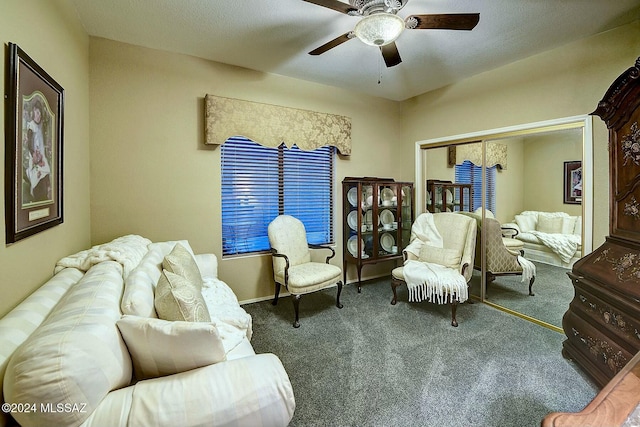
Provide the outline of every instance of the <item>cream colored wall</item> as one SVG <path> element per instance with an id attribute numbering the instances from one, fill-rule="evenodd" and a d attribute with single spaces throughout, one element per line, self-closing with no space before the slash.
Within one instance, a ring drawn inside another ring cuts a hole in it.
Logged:
<path id="1" fill-rule="evenodd" d="M 424 166 L 425 164 L 423 181 L 430 179 L 455 182 L 455 168 L 451 167 L 448 167 L 448 147 L 440 147 L 438 148 L 433 148 L 424 150 L 425 159 Z"/>
<path id="2" fill-rule="evenodd" d="M 496 141 L 496 142 L 507 146 L 507 168 L 496 172 L 496 218 L 502 223 L 510 222 L 514 217 L 514 215 L 522 211 L 525 199 L 523 190 L 525 178 L 523 165 L 524 161 L 524 152 L 522 138 L 519 137 L 515 138 L 508 138 Z"/>
<path id="3" fill-rule="evenodd" d="M 13 244 L 0 246 L 0 318 L 51 276 L 56 260 L 68 254 L 83 249 L 90 243 L 89 186 L 89 39 L 79 22 L 75 11 L 70 1 L 3 0 L 0 9 L 0 38 L 6 46 L 9 42 L 16 43 L 64 88 L 64 139 L 63 156 L 64 184 L 63 215 L 64 223 Z M 3 130 L 5 123 L 5 103 L 0 103 L 0 123 Z M 3 65 L 0 72 L 1 80 L 6 81 L 6 69 Z M 0 211 L 4 213 L 4 198 L 0 198 Z M 4 188 L 4 173 L 0 177 L 0 187 Z"/>
<path id="4" fill-rule="evenodd" d="M 394 160 L 401 132 L 399 103 L 361 95 L 339 89 L 285 77 L 248 70 L 192 57 L 143 48 L 94 37 L 91 41 L 91 200 L 92 242 L 96 244 L 124 234 L 137 233 L 154 240 L 188 239 L 196 252 L 214 252 L 220 260 L 220 277 L 232 287 L 241 301 L 273 295 L 271 257 L 267 255 L 221 259 L 220 149 L 203 145 L 203 96 L 211 94 L 348 116 L 352 118 L 352 156 L 336 160 L 336 204 L 335 215 L 336 251 L 335 264 L 342 265 L 342 225 L 340 183 L 345 176 L 372 176 L 397 177 L 404 166 Z M 389 273 L 390 264 L 363 268 L 364 276 Z M 355 269 L 349 268 L 349 278 L 355 278 Z"/>
<path id="5" fill-rule="evenodd" d="M 403 149 L 401 157 L 407 165 L 413 164 L 415 145 L 418 141 L 564 117 L 587 114 L 593 111 L 609 86 L 624 70 L 633 65 L 640 51 L 640 20 L 631 24 L 539 54 L 476 76 L 461 82 L 408 100 L 403 103 Z M 600 246 L 608 232 L 608 203 L 600 203 L 608 198 L 608 157 L 607 146 L 608 134 L 605 126 L 599 118 L 594 118 L 594 199 L 599 202 L 594 203 L 594 247 Z M 415 172 L 407 166 L 405 179 L 410 179 Z"/>
<path id="6" fill-rule="evenodd" d="M 527 138 L 524 147 L 524 151 L 526 160 L 524 164 L 524 191 L 525 196 L 524 210 L 533 210 L 553 212 L 561 211 L 573 215 L 582 215 L 582 205 L 563 204 L 564 161 L 582 160 L 582 134 L 580 130 L 556 132 Z"/>

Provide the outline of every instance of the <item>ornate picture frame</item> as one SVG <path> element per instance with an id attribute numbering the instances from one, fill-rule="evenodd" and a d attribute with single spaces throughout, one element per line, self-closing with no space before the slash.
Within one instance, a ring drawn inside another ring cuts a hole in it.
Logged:
<path id="1" fill-rule="evenodd" d="M 582 161 L 566 161 L 564 164 L 564 195 L 563 204 L 581 204 L 582 200 Z"/>
<path id="2" fill-rule="evenodd" d="M 63 222 L 63 176 L 62 165 L 63 141 L 64 89 L 16 44 L 9 43 L 8 48 L 7 75 L 7 104 L 5 130 L 5 199 L 6 243 L 12 243 L 50 228 Z"/>

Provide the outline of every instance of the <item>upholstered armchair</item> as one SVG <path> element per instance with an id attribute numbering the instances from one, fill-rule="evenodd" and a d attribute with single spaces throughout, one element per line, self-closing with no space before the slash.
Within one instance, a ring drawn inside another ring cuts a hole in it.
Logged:
<path id="1" fill-rule="evenodd" d="M 417 217 L 413 225 L 409 245 L 403 252 L 405 262 L 403 266 L 395 268 L 392 272 L 392 289 L 393 293 L 392 306 L 397 303 L 397 286 L 407 285 L 410 302 L 428 301 L 442 304 L 451 303 L 451 326 L 458 327 L 456 315 L 458 303 L 468 300 L 468 283 L 472 276 L 475 255 L 476 221 L 466 216 L 455 213 L 423 213 Z"/>
<path id="2" fill-rule="evenodd" d="M 317 291 L 337 284 L 336 306 L 341 309 L 340 297 L 343 284 L 341 280 L 342 268 L 328 263 L 335 255 L 335 251 L 331 247 L 319 245 L 308 244 L 306 237 L 306 231 L 302 222 L 296 218 L 288 215 L 279 215 L 268 225 L 268 236 L 271 248 L 275 287 L 275 294 L 273 305 L 277 304 L 282 284 L 292 296 L 295 316 L 293 324 L 295 328 L 299 328 L 299 303 L 302 295 Z M 310 249 L 323 249 L 331 251 L 330 255 L 326 257 L 325 263 L 312 262 Z"/>
<path id="3" fill-rule="evenodd" d="M 535 267 L 530 261 L 525 259 L 522 254 L 522 242 L 516 239 L 503 237 L 503 230 L 499 221 L 494 218 L 490 218 L 485 216 L 485 218 L 478 230 L 478 235 L 477 240 L 479 249 L 482 239 L 482 232 L 486 235 L 485 247 L 486 281 L 487 287 L 497 276 L 510 275 L 521 275 L 530 276 L 528 283 L 530 296 L 535 296 L 531 289 L 535 280 Z M 481 256 L 477 256 L 476 268 L 480 270 L 481 266 L 479 260 Z M 510 241 L 515 241 L 511 246 Z"/>

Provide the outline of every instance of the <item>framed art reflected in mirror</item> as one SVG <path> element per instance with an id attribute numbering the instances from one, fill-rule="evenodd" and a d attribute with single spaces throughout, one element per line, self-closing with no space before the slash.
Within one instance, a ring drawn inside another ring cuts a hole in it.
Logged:
<path id="1" fill-rule="evenodd" d="M 9 43 L 7 66 L 8 86 L 7 119 L 5 125 L 5 197 L 6 243 L 12 243 L 57 225 L 63 222 L 62 158 L 63 138 L 63 115 L 64 89 L 31 58 L 15 44 Z"/>
<path id="2" fill-rule="evenodd" d="M 581 204 L 582 200 L 582 161 L 566 161 L 564 164 L 564 195 L 563 204 Z"/>

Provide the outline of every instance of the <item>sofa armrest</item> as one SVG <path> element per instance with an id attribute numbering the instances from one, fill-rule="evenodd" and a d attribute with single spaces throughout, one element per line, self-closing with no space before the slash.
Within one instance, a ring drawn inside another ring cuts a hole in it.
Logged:
<path id="1" fill-rule="evenodd" d="M 261 354 L 223 362 L 168 376 L 141 381 L 135 385 L 129 417 L 129 425 L 146 425 L 174 427 L 207 426 L 287 426 L 292 418 L 296 406 L 291 384 L 280 360 L 274 354 Z"/>
<path id="2" fill-rule="evenodd" d="M 507 230 L 511 229 L 516 231 L 516 235 L 520 233 L 521 233 L 521 231 L 518 225 L 514 222 L 512 223 L 503 223 L 501 226 L 502 230 L 507 229 Z M 513 236 L 508 236 L 511 237 Z"/>
<path id="3" fill-rule="evenodd" d="M 216 254 L 212 254 L 196 254 L 195 257 L 196 262 L 203 278 L 204 279 L 214 279 L 218 277 L 218 266 Z"/>

